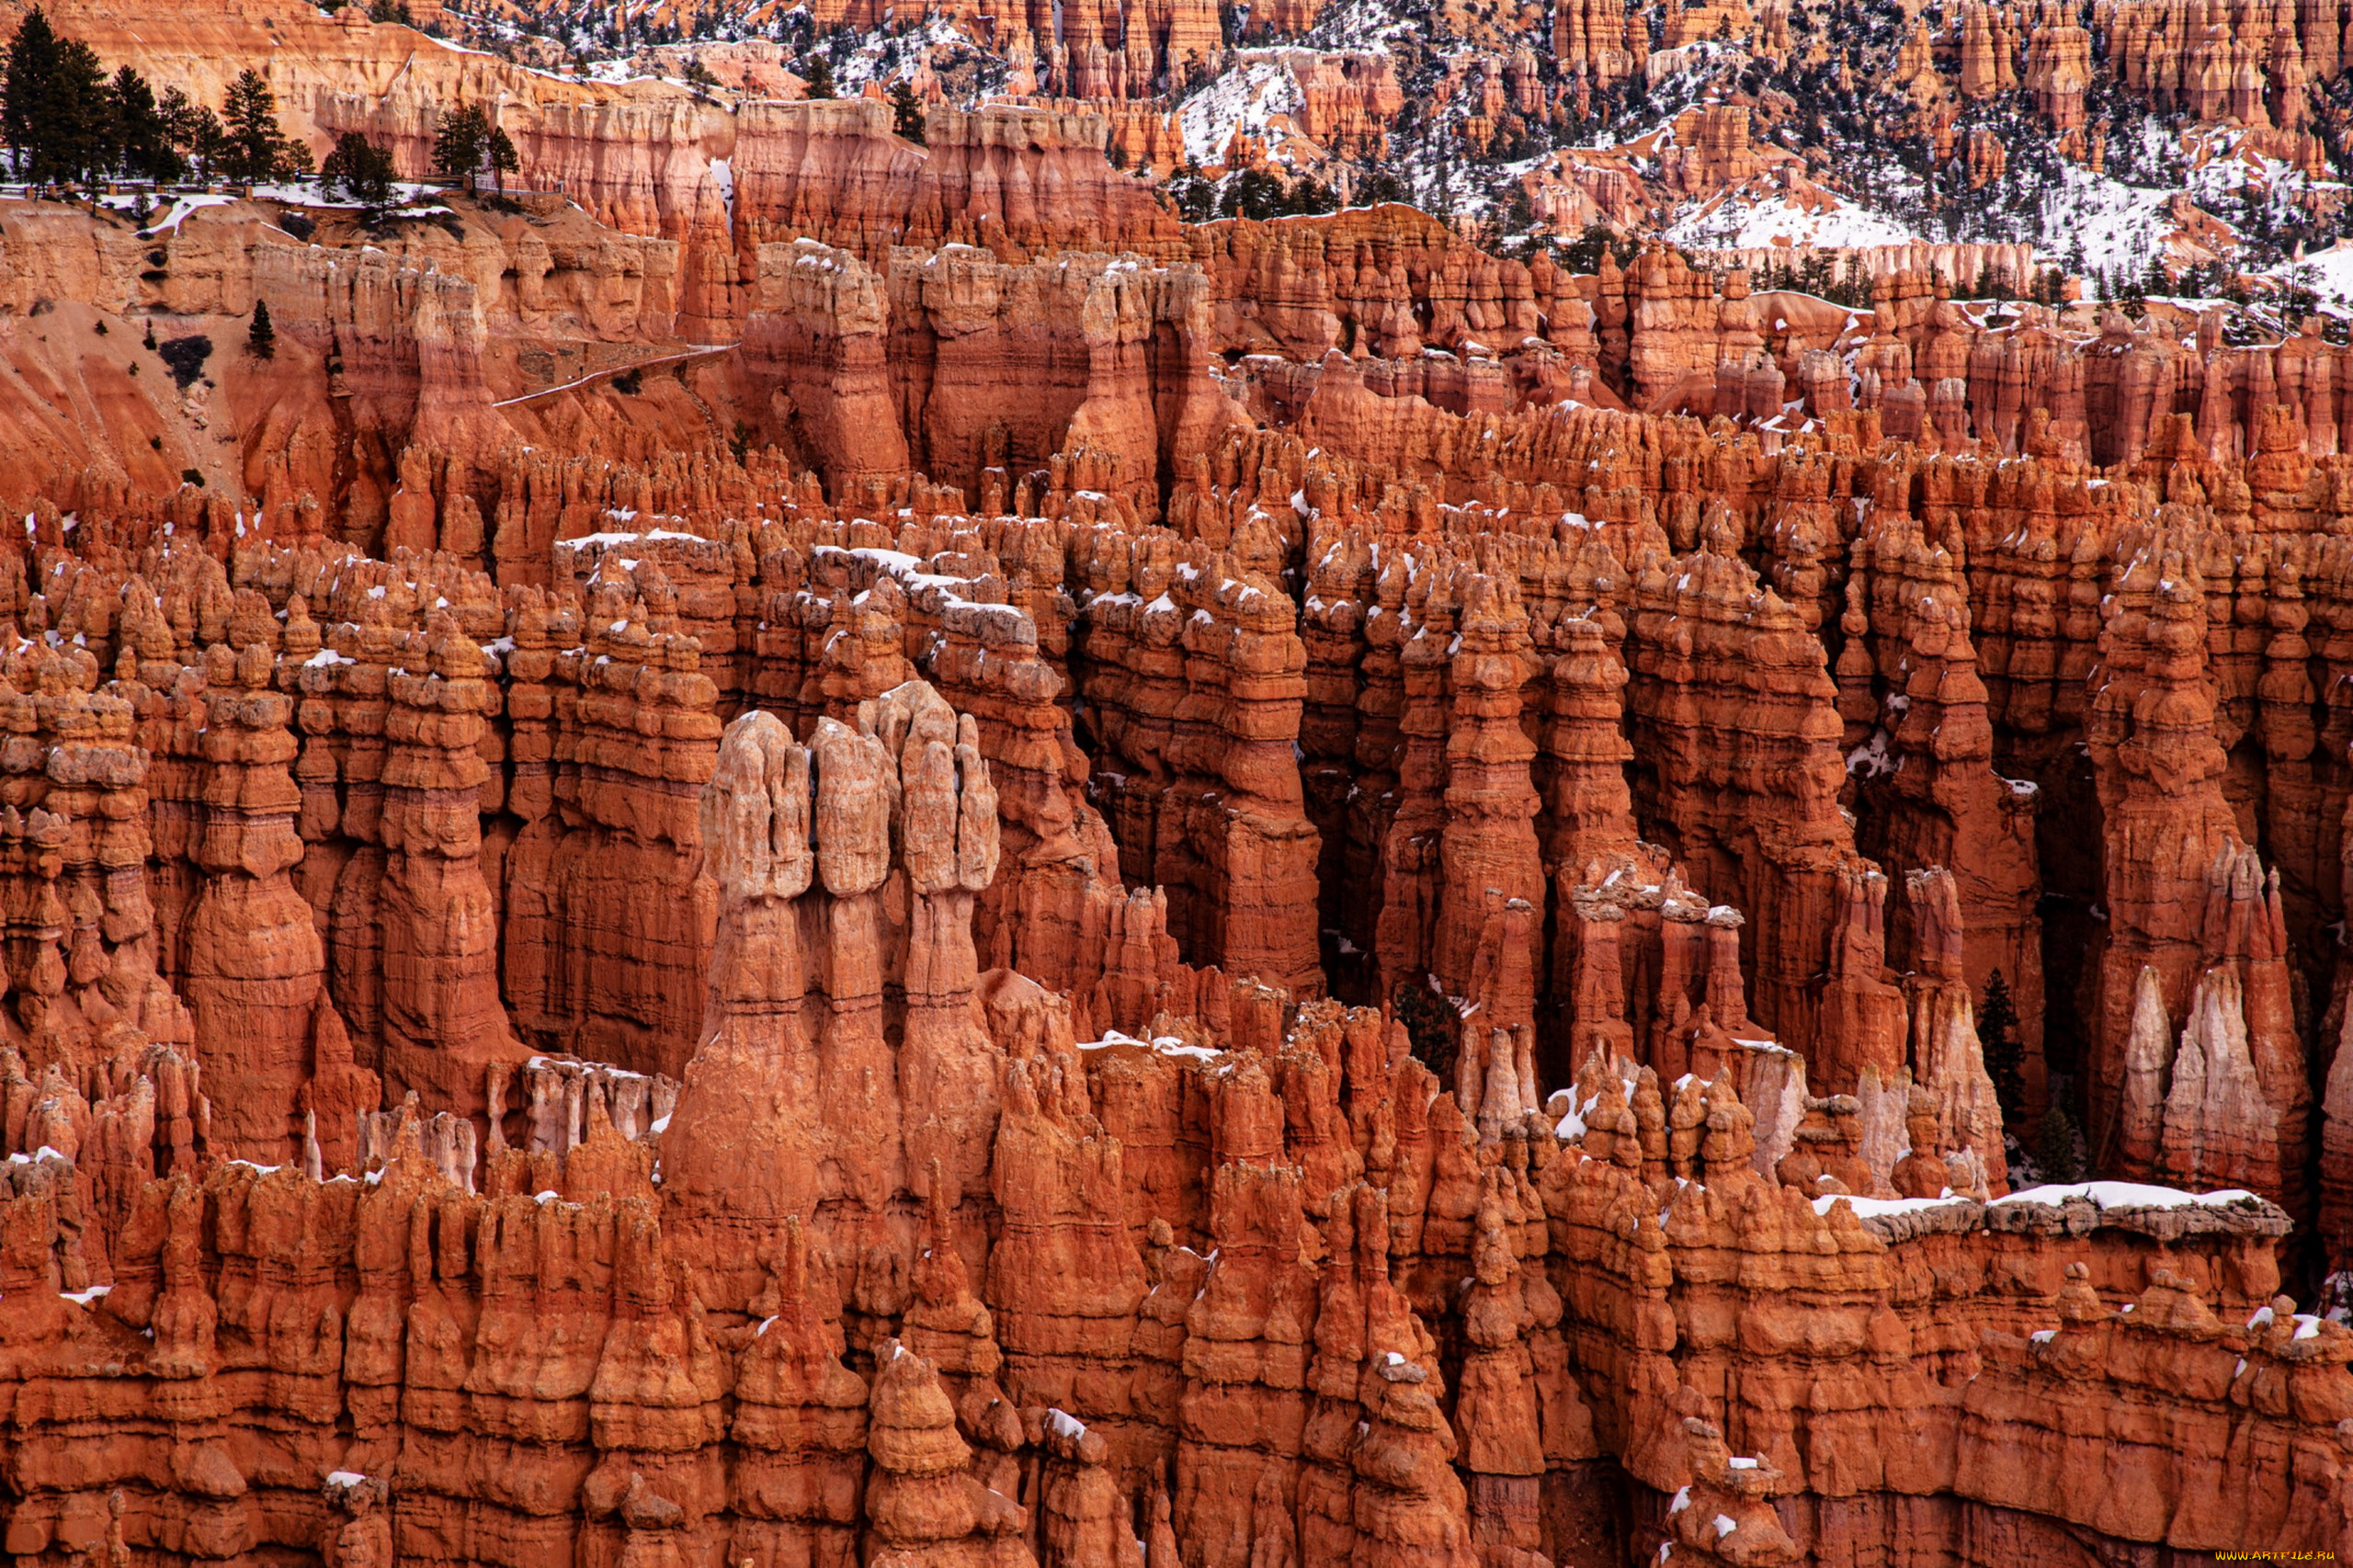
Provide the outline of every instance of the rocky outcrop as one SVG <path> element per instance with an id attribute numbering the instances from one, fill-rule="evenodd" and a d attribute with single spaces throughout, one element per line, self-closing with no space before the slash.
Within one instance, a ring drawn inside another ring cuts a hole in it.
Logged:
<path id="1" fill-rule="evenodd" d="M 970 111 L 937 108 L 926 117 L 926 144 L 917 147 L 892 134 L 892 108 L 876 99 L 850 98 L 826 101 L 745 104 L 736 117 L 732 172 L 737 243 L 743 255 L 766 243 L 806 236 L 851 251 L 874 267 L 887 262 L 890 246 L 972 245 L 1017 259 L 1051 250 L 1170 249 L 1177 228 L 1145 188 L 1103 160 L 1104 122 L 1094 116 L 1006 105 Z"/>
<path id="2" fill-rule="evenodd" d="M 1276 583 L 1215 551 L 1180 551 L 1175 537 L 1100 527 L 1073 540 L 1074 569 L 1084 593 L 1076 657 L 1094 697 L 1089 729 L 1103 758 L 1094 777 L 1097 801 L 1120 846 L 1122 871 L 1131 882 L 1156 884 L 1169 894 L 1168 927 L 1187 960 L 1312 994 L 1318 988 L 1315 936 L 1292 916 L 1314 903 L 1315 832 L 1304 817 L 1294 756 L 1305 658 L 1288 598 Z"/>
<path id="3" fill-rule="evenodd" d="M 1172 454 L 1204 446 L 1237 418 L 1200 367 L 1210 333 L 1204 281 L 1194 268 L 1145 266 L 1133 256 L 1062 255 L 1051 263 L 1008 265 L 979 248 L 954 243 L 928 255 L 899 251 L 885 274 L 849 253 L 802 240 L 761 248 L 759 304 L 746 325 L 746 355 L 757 372 L 775 381 L 768 413 L 779 434 L 809 455 L 837 495 L 914 468 L 962 488 L 968 506 L 995 489 L 1003 503 L 1016 479 L 1041 473 L 1064 448 L 1088 447 L 1112 470 L 1111 487 L 1149 517 L 1158 506 L 1158 483 Z"/>
<path id="4" fill-rule="evenodd" d="M 324 951 L 311 909 L 289 875 L 305 851 L 295 826 L 301 801 L 290 767 L 299 751 L 290 725 L 296 703 L 275 687 L 280 631 L 260 594 L 241 593 L 226 642 L 209 648 L 202 671 L 203 819 L 190 858 L 204 876 L 188 919 L 180 966 L 198 1038 L 223 1042 L 210 1065 L 224 1111 L 217 1131 L 222 1148 L 238 1156 L 276 1163 L 308 1142 L 310 1156 L 341 1165 L 350 1161 L 353 1118 L 381 1098 L 375 1074 L 353 1064 L 347 1032 L 326 992 Z M 289 654 L 303 656 L 317 634 L 307 619 L 291 619 Z"/>
<path id="5" fill-rule="evenodd" d="M 2230 1160 L 2211 1146 L 2204 1106 L 2264 1104 L 2250 1147 L 2302 1148 L 2310 1096 L 2299 1040 L 2276 958 L 2286 937 L 2258 858 L 2244 843 L 2218 787 L 2224 759 L 2213 738 L 2204 657 L 2200 584 L 2193 564 L 2173 571 L 2181 546 L 2160 537 L 2127 564 L 2101 641 L 2107 666 L 2087 724 L 2109 834 L 2108 857 L 2112 936 L 2099 960 L 2100 1034 L 2094 1042 L 2093 1082 L 2114 1119 L 2128 1115 L 2125 1062 L 2135 1028 L 2170 1036 L 2176 1013 L 2185 1019 L 2166 1099 L 2168 1157 L 2185 1170 Z M 2255 1086 L 2256 1053 L 2266 1062 L 2265 1089 Z M 2275 1176 L 2266 1190 L 2285 1192 Z M 2138 978 L 2153 972 L 2154 990 Z"/>
<path id="6" fill-rule="evenodd" d="M 1301 1560 L 1570 1556 L 1597 1541 L 1718 1554 L 1744 1533 L 1780 1552 L 1779 1498 L 1847 1497 L 1864 1518 L 1927 1492 L 2037 1531 L 2064 1528 L 2146 1545 L 2207 1538 L 2024 1489 L 1989 1457 L 2052 1429 L 1981 1378 L 1945 1326 L 1961 1313 L 2026 1347 L 2099 1319 L 2199 1346 L 2275 1295 L 2283 1213 L 2261 1201 L 2097 1187 L 1998 1199 L 1998 1131 L 1963 975 L 1967 909 L 1945 869 L 1907 883 L 1915 971 L 1889 982 L 1864 862 L 1846 863 L 1847 983 L 1886 986 L 1916 1087 L 1811 1098 L 1788 1051 L 1752 1035 L 1738 915 L 1700 900 L 1633 828 L 1648 788 L 1609 787 L 1630 645 L 1657 727 L 1686 722 L 1677 687 L 1662 568 L 1617 577 L 1576 537 L 1513 557 L 1503 530 L 1407 577 L 1420 638 L 1395 744 L 1410 749 L 1429 710 L 1460 739 L 1396 776 L 1437 802 L 1438 892 L 1532 862 L 1529 904 L 1580 922 L 1566 970 L 1544 959 L 1540 920 L 1469 943 L 1476 993 L 1444 1092 L 1403 1023 L 1335 1003 L 1160 1006 L 1144 1039 L 1080 1039 L 1074 1000 L 980 960 L 974 931 L 1013 827 L 1040 846 L 1062 779 L 1001 736 L 1024 803 L 1006 807 L 979 721 L 907 671 L 909 645 L 1008 733 L 1053 699 L 1022 686 L 1054 667 L 1006 563 L 1044 561 L 1035 526 L 947 532 L 927 557 L 870 542 L 813 508 L 771 527 L 772 612 L 825 605 L 790 710 L 739 716 L 718 742 L 692 836 L 717 898 L 704 1022 L 683 1085 L 579 1061 L 483 1062 L 468 1086 L 431 1079 L 467 1062 L 464 964 L 422 994 L 400 962 L 399 908 L 360 924 L 346 892 L 326 901 L 328 931 L 381 933 L 373 993 L 354 935 L 328 976 L 378 999 L 371 1040 L 415 1098 L 368 1119 L 348 1175 L 312 1147 L 277 1171 L 222 1163 L 176 1055 L 77 1081 L 0 1068 L 10 1142 L 57 1150 L 7 1166 L 9 1343 L 87 1368 L 129 1408 L 206 1411 L 131 1470 L 23 1469 L 6 1499 L 14 1550 L 64 1551 L 92 1528 L 176 1559 L 258 1551 L 438 1554 L 460 1528 L 545 1553 L 882 1551 L 969 1562 L 1193 1549 L 1221 1562 L 1284 1540 Z M 677 594 L 620 538 L 579 546 L 554 604 L 414 558 L 400 573 L 283 549 L 243 552 L 237 591 L 198 569 L 113 635 L 129 647 L 217 630 L 204 672 L 222 795 L 188 854 L 268 841 L 267 740 L 286 721 L 243 673 L 296 658 L 313 704 L 280 806 L 306 829 L 295 884 L 364 890 L 431 870 L 447 888 L 563 766 L 643 803 L 576 809 L 582 835 L 654 819 L 710 721 L 711 689 L 669 656 Z M 1222 555 L 1121 520 L 1063 524 L 1082 573 L 1114 559 L 1255 636 L 1281 582 L 1254 566 L 1268 530 L 1246 518 Z M 1503 1022 L 1560 973 L 1587 1055 L 1567 1107 L 1539 1119 L 1534 1024 Z M 2259 926 L 2234 880 L 2213 884 L 2218 968 L 2247 994 L 2278 971 L 2282 915 Z M 2177 1057 L 2161 1137 L 2216 1161 L 2243 1120 Z M 2257 1460 L 2242 1528 L 2293 1546 L 2313 1538 L 2282 1467 Z M 13 1399 L 17 1452 L 74 1451 L 106 1417 Z M 418 867 L 417 812 L 452 812 L 460 776 L 476 829 Z M 1802 1424 L 1777 1391 L 1798 1376 L 1834 1379 L 1848 1403 Z M 2141 1394 L 2204 1433 L 2228 1401 L 2166 1382 Z M 324 639 L 297 585 L 358 614 Z M 294 1456 L 274 1469 L 239 1458 L 261 1430 Z M 1685 1062 L 1688 1076 L 1612 1058 L 1621 1044 Z M 579 670 L 523 658 L 581 636 Z M 2255 1327 L 2222 1343 L 2270 1376 Z M 1836 722 L 1820 663 L 1797 690 Z M 136 1481 L 142 1504 L 108 1514 L 102 1489 Z M 1783 1331 L 1754 1339 L 1708 1329 L 1735 1317 Z M 1214 485 L 1186 504 L 1203 526 L 1222 516 Z M 1802 1356 L 1788 1316 L 1828 1328 Z M 404 1037 L 405 1008 L 444 1032 Z"/>
<path id="7" fill-rule="evenodd" d="M 711 1265 L 729 1273 L 742 1300 L 746 1243 L 779 1227 L 786 1214 L 819 1215 L 835 1250 L 879 1246 L 891 1233 L 892 1196 L 938 1185 L 951 1208 L 978 1191 L 998 1098 L 991 1043 L 970 1016 L 977 969 L 971 931 L 972 903 L 997 870 L 995 804 L 972 730 L 927 686 L 916 681 L 860 708 L 858 728 L 822 719 L 806 747 L 771 716 L 755 712 L 731 725 L 704 804 L 703 835 L 722 903 L 702 1040 L 684 1079 L 667 1182 Z"/>
<path id="8" fill-rule="evenodd" d="M 512 774 L 503 819 L 493 821 L 503 843 L 498 899 L 505 937 L 505 997 L 537 1040 L 563 1051 L 677 1077 L 691 1056 L 703 1015 L 690 998 L 709 967 L 712 899 L 699 864 L 699 796 L 711 775 L 720 727 L 716 684 L 705 671 L 701 642 L 677 611 L 696 585 L 674 586 L 659 558 L 719 553 L 703 542 L 625 537 L 634 558 L 593 536 L 555 551 L 566 573 L 585 571 L 583 611 L 548 614 L 528 597 L 517 605 L 504 657 Z"/>
<path id="9" fill-rule="evenodd" d="M 23 541 L 0 547 L 0 1547 L 30 1560 L 813 1561 L 1170 1562 L 1995 1560 L 2339 1548 L 2343 1334 L 2279 1297 L 2282 1279 L 2344 1271 L 2353 1093 L 2342 1053 L 2347 551 L 2327 340 L 2234 346 L 2218 322 L 2107 330 L 2040 305 L 2006 323 L 1899 267 L 1866 313 L 1650 255 L 1578 278 L 1393 208 L 1176 231 L 1060 110 L 941 111 L 927 150 L 896 139 L 867 99 L 736 114 L 732 213 L 716 190 L 717 117 L 663 90 L 642 117 L 645 199 L 652 240 L 555 260 L 588 219 L 472 205 L 379 245 L 281 244 L 244 207 L 183 216 L 162 284 L 215 332 L 259 290 L 285 301 L 281 369 L 246 354 L 171 416 L 225 420 L 239 458 L 166 497 L 137 458 L 42 487 L 82 381 L 32 399 Z M 89 218 L 0 216 L 19 301 L 11 390 L 167 304 Z M 1998 101 L 2050 17 L 1964 7 L 1919 53 Z M 1720 104 L 1653 147 L 1682 184 L 1766 176 L 1768 141 Z M 1495 133 L 1576 90 L 1503 56 L 1446 75 Z M 1098 15 L 1036 57 L 1055 82 L 1169 69 Z M 1786 14 L 1677 7 L 1665 53 L 1787 48 Z M 1587 101 L 1633 81 L 1591 8 L 1567 20 Z M 765 118 L 801 161 L 756 169 L 744 127 Z M 2100 1180 L 2041 1185 L 2082 1126 Z M 739 310 L 741 351 L 670 341 Z M 2047 1480 L 2130 1471 L 2121 1496 Z"/>

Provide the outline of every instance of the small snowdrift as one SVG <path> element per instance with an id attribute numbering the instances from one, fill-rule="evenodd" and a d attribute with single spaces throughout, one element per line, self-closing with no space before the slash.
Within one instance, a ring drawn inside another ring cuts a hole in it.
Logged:
<path id="1" fill-rule="evenodd" d="M 1685 216 L 1665 232 L 1669 242 L 1693 249 L 1747 249 L 1783 244 L 1823 248 L 1905 245 L 1921 242 L 1923 237 L 1899 222 L 1837 198 L 1800 199 L 1783 194 L 1759 200 L 1731 195 Z"/>

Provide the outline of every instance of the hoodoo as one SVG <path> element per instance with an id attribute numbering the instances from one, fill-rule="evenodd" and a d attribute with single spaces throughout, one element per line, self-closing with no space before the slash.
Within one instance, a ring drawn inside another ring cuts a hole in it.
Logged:
<path id="1" fill-rule="evenodd" d="M 1999 1568 L 2353 1554 L 2353 350 L 2351 14 L 2324 5 L 1707 3 L 1138 5 L 551 7 L 0 0 L 0 1554 L 27 1564 L 670 1568 Z"/>

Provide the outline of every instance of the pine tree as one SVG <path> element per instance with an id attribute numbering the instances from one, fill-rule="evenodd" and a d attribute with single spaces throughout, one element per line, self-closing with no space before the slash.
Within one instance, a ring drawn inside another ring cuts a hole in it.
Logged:
<path id="1" fill-rule="evenodd" d="M 320 170 L 325 185 L 370 208 L 389 202 L 396 172 L 392 154 L 356 131 L 344 131 Z"/>
<path id="2" fill-rule="evenodd" d="M 222 163 L 225 136 L 218 118 L 209 108 L 192 103 L 177 86 L 166 88 L 157 108 L 170 147 L 208 178 Z"/>
<path id="3" fill-rule="evenodd" d="M 486 130 L 486 117 L 479 105 L 466 104 L 440 115 L 437 122 L 434 153 L 435 172 L 447 176 L 460 177 L 471 176 L 479 165 L 483 139 Z"/>
<path id="4" fill-rule="evenodd" d="M 57 34 L 42 11 L 34 9 L 10 41 L 0 83 L 0 133 L 16 153 L 17 175 L 34 184 L 51 184 L 98 173 L 110 165 L 115 142 L 114 119 L 101 64 L 88 44 Z"/>
<path id="5" fill-rule="evenodd" d="M 61 37 L 51 96 L 51 125 L 58 177 L 94 179 L 112 165 L 118 139 L 105 73 L 97 52 L 81 40 Z"/>
<path id="6" fill-rule="evenodd" d="M 1997 969 L 1988 978 L 1978 1019 L 1978 1033 L 1984 1064 L 2006 1119 L 2018 1117 L 2023 1101 L 2022 1047 L 2016 1037 L 2017 1014 L 2006 980 Z"/>
<path id="7" fill-rule="evenodd" d="M 308 169 L 309 153 L 284 135 L 278 123 L 274 95 L 266 79 L 256 71 L 247 67 L 232 82 L 221 117 L 223 139 L 221 161 L 223 174 L 244 184 L 286 177 Z"/>
<path id="8" fill-rule="evenodd" d="M 804 74 L 806 98 L 813 99 L 834 99 L 836 96 L 830 62 L 824 55 L 813 52 L 807 60 Z"/>
<path id="9" fill-rule="evenodd" d="M 266 301 L 256 299 L 248 335 L 248 351 L 256 358 L 267 359 L 274 358 L 275 347 L 275 333 Z"/>
<path id="10" fill-rule="evenodd" d="M 1515 183 L 1511 188 L 1499 222 L 1501 233 L 1513 234 L 1528 233 L 1535 226 L 1536 221 L 1531 201 L 1524 186 Z"/>
<path id="11" fill-rule="evenodd" d="M 2083 1179 L 2082 1165 L 2076 1147 L 2076 1130 L 2063 1107 L 2054 1100 L 2044 1115 L 2039 1131 L 2039 1154 L 2043 1176 L 2052 1184 L 2071 1185 Z"/>
<path id="12" fill-rule="evenodd" d="M 489 129 L 485 141 L 485 158 L 492 171 L 500 176 L 517 171 L 519 166 L 518 153 L 511 140 L 503 129 L 494 124 Z"/>
<path id="13" fill-rule="evenodd" d="M 187 145 L 194 132 L 196 117 L 200 111 L 177 85 L 166 87 L 157 103 L 157 113 L 165 138 L 175 150 L 186 153 L 189 151 Z"/>
<path id="14" fill-rule="evenodd" d="M 1283 203 L 1283 210 L 1286 213 L 1300 215 L 1314 215 L 1331 212 L 1337 209 L 1338 199 L 1330 187 L 1310 176 L 1302 176 L 1292 181 Z"/>
<path id="15" fill-rule="evenodd" d="M 166 120 L 149 83 L 127 64 L 118 71 L 108 87 L 120 166 L 129 176 L 160 183 L 178 178 L 185 171 L 185 163 L 175 146 Z"/>
<path id="16" fill-rule="evenodd" d="M 920 144 L 926 144 L 926 128 L 923 106 L 908 82 L 903 79 L 893 83 L 889 92 L 889 100 L 893 109 L 895 132 L 904 139 Z"/>
<path id="17" fill-rule="evenodd" d="M 5 85 L 0 85 L 0 132 L 15 155 L 17 176 L 38 183 L 45 171 L 50 119 L 58 64 L 59 41 L 44 12 L 37 6 L 28 16 L 9 43 L 5 64 Z"/>
<path id="18" fill-rule="evenodd" d="M 1215 188 L 1200 176 L 1197 166 L 1188 161 L 1184 168 L 1169 181 L 1164 188 L 1178 215 L 1184 222 L 1198 222 L 1210 221 L 1217 196 Z"/>

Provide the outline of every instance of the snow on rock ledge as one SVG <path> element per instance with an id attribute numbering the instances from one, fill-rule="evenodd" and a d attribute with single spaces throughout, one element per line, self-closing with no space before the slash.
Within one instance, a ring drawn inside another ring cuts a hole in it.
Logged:
<path id="1" fill-rule="evenodd" d="M 2095 1181 L 2069 1186 L 2044 1186 L 2015 1192 L 1986 1206 L 1985 1223 L 1988 1229 L 2018 1233 L 2082 1234 L 2102 1225 L 2135 1231 L 2166 1242 L 2195 1234 L 2233 1233 L 2279 1237 L 2291 1227 L 2287 1214 L 2276 1205 L 2241 1188 L 2197 1194 L 2158 1186 L 2115 1181 Z"/>
<path id="2" fill-rule="evenodd" d="M 1946 1197 L 1887 1199 L 1832 1194 L 1813 1199 L 1816 1213 L 1826 1215 L 1836 1203 L 1847 1202 L 1867 1231 L 1886 1244 L 1894 1245 L 1927 1234 L 1965 1233 L 1978 1229 L 1985 1206 L 1976 1199 L 1948 1193 Z"/>
<path id="3" fill-rule="evenodd" d="M 2278 1237 L 2290 1226 L 2285 1211 L 2247 1190 L 2231 1189 L 2198 1194 L 2156 1186 L 2116 1181 L 2097 1181 L 2067 1186 L 2039 1186 L 1985 1202 L 1961 1196 L 1888 1199 L 1834 1195 L 1813 1199 L 1815 1212 L 1826 1215 L 1835 1204 L 1847 1204 L 1867 1231 L 1889 1245 L 1936 1233 L 1961 1233 L 1980 1228 L 2014 1233 L 2083 1234 L 2105 1225 L 2169 1241 L 2194 1234 L 2232 1233 Z"/>

